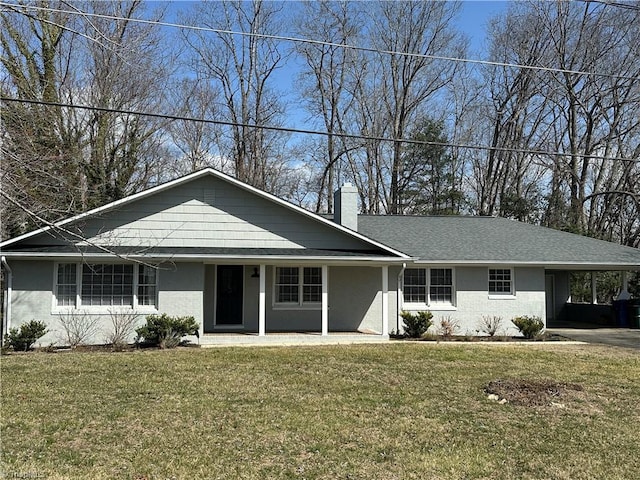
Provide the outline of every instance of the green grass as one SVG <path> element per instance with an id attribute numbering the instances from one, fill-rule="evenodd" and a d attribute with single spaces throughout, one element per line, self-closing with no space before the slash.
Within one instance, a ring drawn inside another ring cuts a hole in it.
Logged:
<path id="1" fill-rule="evenodd" d="M 4 356 L 1 361 L 2 387 L 1 426 L 2 478 L 256 479 L 260 478 L 339 479 L 526 478 L 592 479 L 640 478 L 640 355 L 628 350 L 600 347 L 547 345 L 523 346 L 405 343 L 369 346 L 331 346 L 323 347 L 194 349 L 116 353 L 46 353 Z M 565 399 L 566 408 L 500 405 L 487 399 L 482 387 L 495 378 L 550 379 L 584 386 L 578 397 Z"/>

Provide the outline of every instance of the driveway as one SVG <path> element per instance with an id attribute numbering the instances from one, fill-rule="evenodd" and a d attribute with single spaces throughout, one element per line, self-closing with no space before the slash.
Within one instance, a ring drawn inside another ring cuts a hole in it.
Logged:
<path id="1" fill-rule="evenodd" d="M 640 329 L 616 328 L 601 328 L 594 326 L 589 328 L 548 328 L 546 331 L 576 340 L 591 343 L 597 343 L 623 347 L 640 350 Z"/>

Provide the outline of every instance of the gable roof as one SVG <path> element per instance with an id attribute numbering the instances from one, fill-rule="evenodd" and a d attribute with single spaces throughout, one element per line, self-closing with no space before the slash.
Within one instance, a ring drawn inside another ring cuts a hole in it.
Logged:
<path id="1" fill-rule="evenodd" d="M 383 216 L 361 215 L 358 220 L 360 232 L 410 255 L 419 262 L 449 264 L 483 264 L 542 265 L 548 268 L 599 269 L 640 269 L 640 249 L 619 245 L 614 243 L 503 218 L 493 217 L 454 216 Z"/>
<path id="2" fill-rule="evenodd" d="M 410 259 L 407 255 L 375 240 L 358 233 L 277 197 L 211 168 L 207 168 L 132 195 L 86 212 L 60 221 L 53 224 L 0 243 L 0 249 L 5 250 L 8 246 L 13 251 L 21 249 L 26 252 L 28 248 L 20 243 L 37 236 L 48 233 L 52 234 L 61 229 L 65 229 L 84 220 L 96 217 L 105 213 L 113 211 L 121 207 L 196 180 L 210 176 L 223 181 L 263 199 L 285 208 L 322 225 L 326 228 L 340 232 L 348 237 L 356 239 L 366 245 L 366 251 L 379 251 L 378 257 L 402 259 Z M 303 249 L 300 250 L 301 257 Z"/>

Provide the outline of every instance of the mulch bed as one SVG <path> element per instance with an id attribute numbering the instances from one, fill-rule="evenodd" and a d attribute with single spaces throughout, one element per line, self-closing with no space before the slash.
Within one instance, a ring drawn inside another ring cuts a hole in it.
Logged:
<path id="1" fill-rule="evenodd" d="M 547 380 L 502 379 L 497 379 L 488 383 L 485 388 L 485 393 L 496 396 L 501 400 L 515 405 L 530 406 L 547 406 L 558 405 L 562 402 L 572 397 L 577 392 L 583 392 L 583 388 L 580 384 L 563 383 Z"/>

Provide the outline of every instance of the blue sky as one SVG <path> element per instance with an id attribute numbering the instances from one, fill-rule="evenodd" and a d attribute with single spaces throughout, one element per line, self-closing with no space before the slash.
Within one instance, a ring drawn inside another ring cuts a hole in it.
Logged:
<path id="1" fill-rule="evenodd" d="M 464 1 L 458 23 L 461 29 L 466 33 L 470 40 L 470 49 L 472 54 L 477 54 L 482 55 L 486 49 L 485 38 L 485 30 L 490 18 L 504 11 L 507 7 L 509 2 L 505 0 L 503 1 L 490 1 L 479 0 L 475 1 Z"/>

